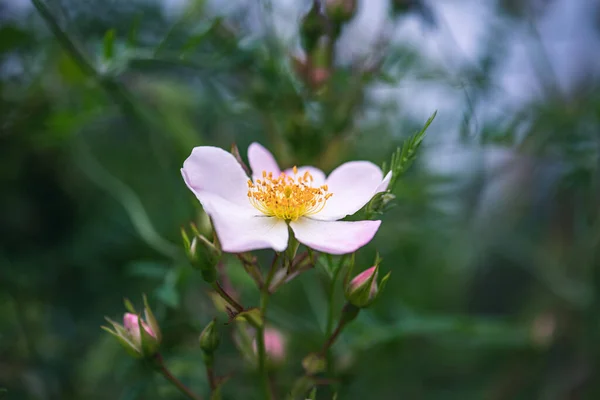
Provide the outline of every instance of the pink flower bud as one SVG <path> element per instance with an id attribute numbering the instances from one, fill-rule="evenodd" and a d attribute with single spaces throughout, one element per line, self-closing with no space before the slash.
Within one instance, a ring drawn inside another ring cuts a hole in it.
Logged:
<path id="1" fill-rule="evenodd" d="M 390 275 L 390 273 L 386 274 L 380 282 L 378 282 L 378 277 L 379 267 L 376 265 L 364 271 L 351 280 L 347 286 L 345 292 L 347 300 L 356 307 L 360 308 L 364 308 L 369 306 L 373 303 L 385 286 Z"/>
<path id="2" fill-rule="evenodd" d="M 329 78 L 331 74 L 330 75 L 330 71 L 326 68 L 320 67 L 316 67 L 312 69 L 311 74 L 311 83 L 314 88 L 318 88 L 322 86 Z"/>
<path id="3" fill-rule="evenodd" d="M 134 341 L 137 345 L 141 344 L 141 336 L 138 323 L 139 317 L 135 314 L 129 313 L 125 313 L 123 320 L 123 325 Z M 148 334 L 155 338 L 156 338 L 156 334 L 152 330 L 144 321 L 141 321 L 141 325 Z"/>
<path id="4" fill-rule="evenodd" d="M 265 346 L 265 350 L 268 358 L 271 362 L 276 364 L 280 363 L 285 360 L 286 351 L 285 348 L 285 339 L 281 333 L 281 332 L 276 329 L 270 328 L 265 328 L 264 336 Z M 258 352 L 256 338 L 253 343 L 253 349 L 256 354 Z"/>
<path id="5" fill-rule="evenodd" d="M 374 273 L 376 273 L 376 265 L 359 274 L 354 278 L 352 280 L 349 285 L 351 291 L 357 290 L 360 287 L 368 283 Z M 370 293 L 369 298 L 371 298 L 375 296 L 377 292 L 377 276 L 375 276 L 371 283 Z"/>

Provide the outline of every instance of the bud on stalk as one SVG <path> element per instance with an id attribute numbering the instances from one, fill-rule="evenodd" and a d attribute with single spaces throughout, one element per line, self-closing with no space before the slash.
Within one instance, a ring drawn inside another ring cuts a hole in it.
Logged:
<path id="1" fill-rule="evenodd" d="M 123 325 L 119 324 L 106 317 L 107 321 L 112 325 L 112 329 L 105 326 L 101 327 L 116 338 L 123 346 L 129 354 L 136 358 L 150 358 L 156 355 L 162 339 L 160 328 L 148 304 L 146 296 L 144 296 L 144 312 L 145 320 L 140 317 L 135 311 L 129 302 L 126 300 L 126 306 L 131 312 L 125 313 L 123 317 Z"/>
<path id="2" fill-rule="evenodd" d="M 216 324 L 216 320 L 214 318 L 204 329 L 201 334 L 199 338 L 200 346 L 203 352 L 208 355 L 212 355 L 218 347 L 220 343 L 220 338 Z"/>
<path id="3" fill-rule="evenodd" d="M 378 282 L 379 265 L 375 265 L 359 274 L 348 283 L 345 293 L 347 301 L 358 308 L 366 308 L 372 304 L 382 292 L 390 276 L 391 272 L 390 272 L 383 277 L 379 283 Z"/>
<path id="4" fill-rule="evenodd" d="M 199 269 L 205 281 L 209 283 L 215 282 L 217 278 L 217 272 L 216 268 L 221 256 L 221 251 L 216 245 L 212 243 L 203 235 L 198 232 L 196 228 L 192 224 L 193 237 L 192 235 L 191 241 L 184 227 L 181 229 L 181 233 L 187 257 L 194 268 Z"/>
<path id="5" fill-rule="evenodd" d="M 352 19 L 356 15 L 357 5 L 357 0 L 326 0 L 325 6 L 327 15 L 336 23 L 341 24 L 346 23 Z"/>

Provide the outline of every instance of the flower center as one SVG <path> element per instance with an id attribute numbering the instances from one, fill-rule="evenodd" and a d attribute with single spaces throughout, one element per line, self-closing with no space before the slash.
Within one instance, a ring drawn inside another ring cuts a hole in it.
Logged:
<path id="1" fill-rule="evenodd" d="M 326 202 L 333 194 L 328 192 L 327 184 L 313 188 L 313 177 L 307 170 L 303 175 L 298 175 L 298 169 L 293 167 L 293 176 L 282 173 L 277 177 L 273 177 L 272 173 L 262 172 L 262 179 L 257 179 L 256 182 L 248 181 L 248 198 L 253 206 L 267 216 L 273 216 L 288 221 L 295 221 L 302 216 L 316 214 L 324 208 Z"/>

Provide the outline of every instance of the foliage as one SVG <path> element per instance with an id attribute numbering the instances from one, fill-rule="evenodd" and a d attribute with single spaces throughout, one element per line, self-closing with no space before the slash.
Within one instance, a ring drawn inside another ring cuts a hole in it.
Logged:
<path id="1" fill-rule="evenodd" d="M 123 298 L 139 299 L 145 292 L 162 329 L 162 354 L 173 375 L 208 399 L 209 387 L 198 337 L 216 313 L 222 339 L 214 358 L 217 375 L 233 374 L 220 387 L 223 399 L 260 398 L 255 371 L 240 361 L 236 340 L 244 341 L 213 299 L 213 289 L 189 263 L 179 232 L 193 221 L 201 235 L 212 235 L 206 217 L 183 183 L 179 169 L 193 146 L 212 145 L 229 149 L 234 142 L 243 151 L 253 140 L 265 144 L 283 165 L 316 165 L 327 172 L 351 159 L 392 160 L 394 208 L 367 208 L 360 214 L 385 221 L 373 244 L 356 254 L 355 271 L 371 267 L 376 249 L 382 257 L 382 272 L 393 271 L 381 298 L 349 324 L 331 350 L 333 384 L 319 386 L 311 398 L 361 399 L 366 398 L 475 399 L 598 398 L 600 260 L 598 256 L 600 98 L 596 70 L 574 82 L 568 93 L 561 91 L 545 61 L 542 44 L 530 51 L 543 95 L 525 103 L 513 103 L 496 113 L 481 113 L 502 90 L 497 77 L 504 57 L 503 44 L 521 27 L 529 28 L 538 17 L 506 0 L 493 9 L 503 23 L 489 26 L 490 38 L 482 55 L 466 66 L 437 63 L 404 40 L 390 42 L 386 31 L 365 57 L 344 63 L 337 47 L 324 45 L 304 58 L 295 55 L 270 18 L 278 18 L 265 0 L 218 17 L 205 1 L 189 1 L 180 15 L 150 1 L 31 1 L 35 7 L 18 13 L 10 5 L 0 4 L 0 388 L 0 399 L 177 399 L 180 393 L 147 365 L 130 359 L 117 342 L 100 329 L 105 317 L 120 318 Z M 296 361 L 321 348 L 342 310 L 344 259 L 321 259 L 316 267 L 280 288 L 272 300 L 268 320 L 288 336 L 288 359 Z M 251 279 L 235 257 L 224 256 L 222 273 L 243 304 L 259 304 Z M 390 23 L 397 27 L 428 12 L 426 38 L 441 28 L 423 2 L 396 1 Z M 417 95 L 433 84 L 461 105 L 452 111 L 433 99 L 418 116 L 408 111 Z M 300 361 L 273 370 L 277 389 L 284 393 L 303 374 Z M 404 93 L 409 100 L 388 100 L 381 89 Z M 258 253 L 258 260 L 266 265 L 266 254 Z"/>

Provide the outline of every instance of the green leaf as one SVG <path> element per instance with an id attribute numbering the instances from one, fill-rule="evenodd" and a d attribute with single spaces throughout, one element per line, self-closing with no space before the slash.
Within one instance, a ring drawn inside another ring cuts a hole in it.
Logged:
<path id="1" fill-rule="evenodd" d="M 422 129 L 403 143 L 402 147 L 397 149 L 396 151 L 392 156 L 389 171 L 392 171 L 392 177 L 389 185 L 388 186 L 388 191 L 392 192 L 395 186 L 397 180 L 412 164 L 416 158 L 416 154 L 424 138 L 428 128 L 436 116 L 437 112 L 436 110 L 426 122 Z"/>
<path id="2" fill-rule="evenodd" d="M 104 59 L 106 60 L 110 60 L 113 58 L 114 54 L 114 42 L 116 34 L 115 30 L 111 29 L 106 32 L 106 33 L 104 37 L 104 44 L 103 48 L 104 52 Z"/>
<path id="3" fill-rule="evenodd" d="M 223 18 L 217 16 L 207 28 L 200 32 L 194 35 L 190 36 L 186 43 L 182 46 L 181 51 L 181 55 L 184 56 L 191 52 L 196 48 L 202 44 L 208 36 L 217 30 L 221 26 Z"/>
<path id="4" fill-rule="evenodd" d="M 137 42 L 137 37 L 140 24 L 142 19 L 142 15 L 138 14 L 133 20 L 133 22 L 130 29 L 128 33 L 127 44 L 126 42 L 127 47 L 131 48 L 135 47 L 135 46 Z"/>

